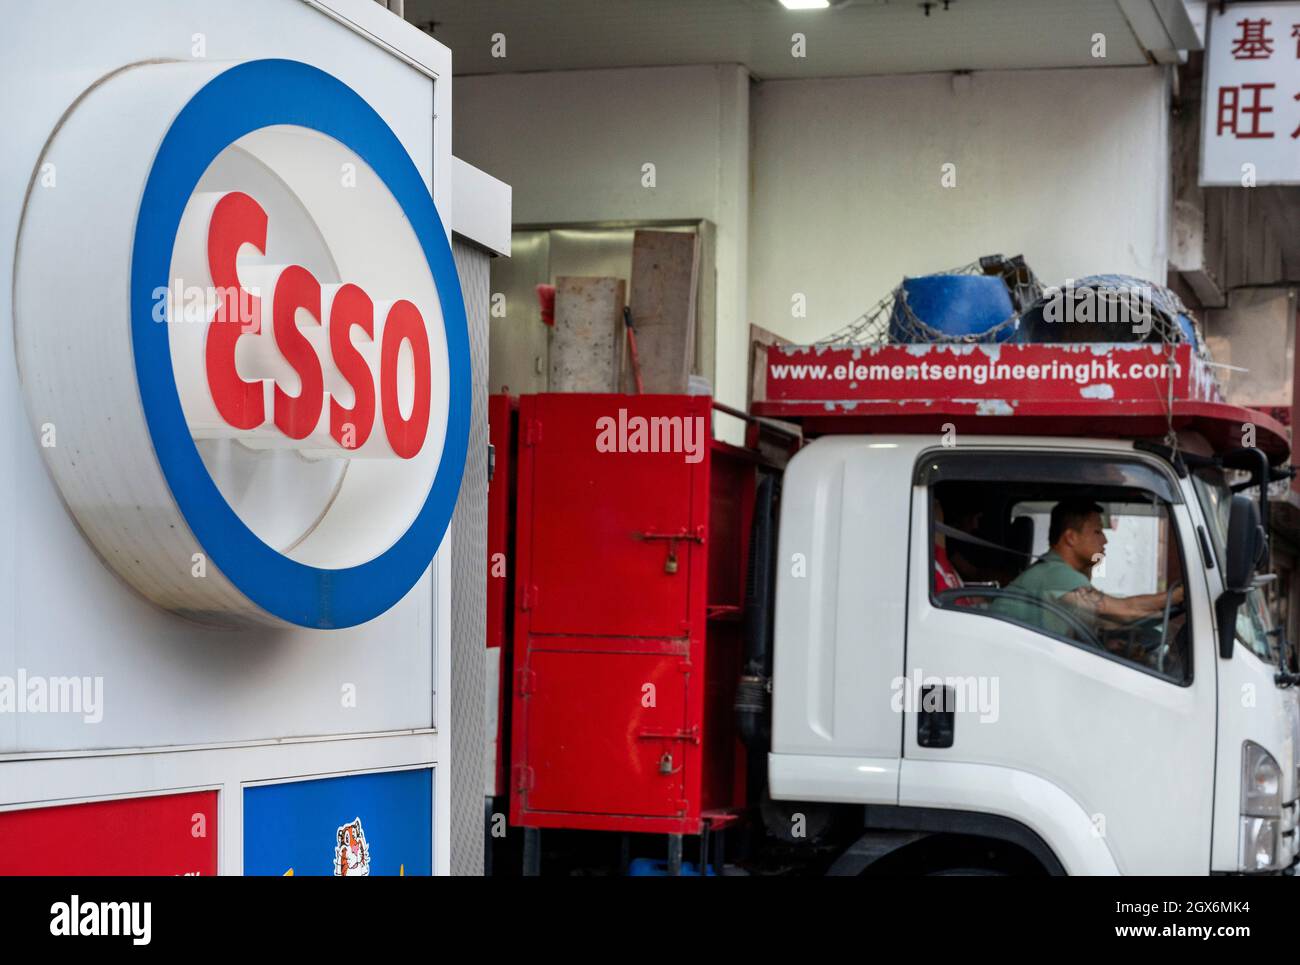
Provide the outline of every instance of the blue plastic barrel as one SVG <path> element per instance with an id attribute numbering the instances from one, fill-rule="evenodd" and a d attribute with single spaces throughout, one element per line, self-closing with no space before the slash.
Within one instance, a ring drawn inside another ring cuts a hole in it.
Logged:
<path id="1" fill-rule="evenodd" d="M 977 275 L 955 275 L 947 274 L 905 278 L 901 287 L 906 294 L 908 306 L 915 317 L 942 335 L 957 338 L 983 335 L 1015 314 L 1009 291 L 1000 277 Z M 902 305 L 896 301 L 890 321 L 890 336 L 894 341 L 907 342 L 934 341 L 916 332 L 904 315 Z M 1015 325 L 1009 325 L 989 336 L 988 341 L 1001 342 L 1010 340 L 1015 333 Z"/>

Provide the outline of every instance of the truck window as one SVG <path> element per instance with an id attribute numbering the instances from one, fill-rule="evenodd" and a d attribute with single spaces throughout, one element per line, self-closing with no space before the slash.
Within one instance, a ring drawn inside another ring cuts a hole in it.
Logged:
<path id="1" fill-rule="evenodd" d="M 958 470 L 935 474 L 944 478 L 930 484 L 932 606 L 1019 625 L 1182 685 L 1191 679 L 1190 630 L 1183 602 L 1184 558 L 1168 503 L 1161 495 L 1139 487 L 1105 484 L 1107 473 L 1083 473 L 1079 478 L 1097 478 L 1099 482 L 1065 483 L 1057 471 L 1046 479 L 1022 478 L 990 479 L 986 468 L 964 480 Z M 1115 473 L 1110 478 L 1130 482 Z"/>

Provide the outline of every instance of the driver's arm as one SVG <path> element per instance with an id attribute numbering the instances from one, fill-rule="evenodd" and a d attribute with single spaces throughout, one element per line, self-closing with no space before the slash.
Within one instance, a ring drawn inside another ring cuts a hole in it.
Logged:
<path id="1" fill-rule="evenodd" d="M 1090 614 L 1123 623 L 1131 622 L 1163 611 L 1167 597 L 1165 593 L 1144 594 L 1126 597 L 1112 596 L 1090 586 L 1084 586 L 1065 594 L 1060 598 L 1063 602 Z M 1171 602 L 1174 606 L 1182 603 L 1184 589 L 1180 586 L 1173 590 Z"/>

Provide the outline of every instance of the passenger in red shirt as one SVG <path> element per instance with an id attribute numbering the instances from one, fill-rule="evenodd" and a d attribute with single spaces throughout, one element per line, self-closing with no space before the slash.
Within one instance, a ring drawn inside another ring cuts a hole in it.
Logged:
<path id="1" fill-rule="evenodd" d="M 935 591 L 939 592 L 944 590 L 960 588 L 963 584 L 960 577 L 948 559 L 945 547 L 943 543 L 944 535 L 938 533 L 934 550 Z"/>
<path id="2" fill-rule="evenodd" d="M 944 590 L 960 588 L 963 584 L 962 580 L 950 561 L 946 551 L 946 535 L 940 531 L 936 531 L 933 555 L 934 564 L 934 589 L 936 593 Z M 936 521 L 941 524 L 944 520 L 942 506 L 936 498 L 934 502 Z"/>

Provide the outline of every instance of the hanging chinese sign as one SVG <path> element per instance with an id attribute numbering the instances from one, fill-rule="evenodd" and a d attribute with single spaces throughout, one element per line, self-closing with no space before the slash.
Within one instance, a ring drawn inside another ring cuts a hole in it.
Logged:
<path id="1" fill-rule="evenodd" d="M 1300 2 L 1211 4 L 1208 11 L 1205 92 L 1202 125 L 1201 185 L 1251 187 L 1268 184 L 1300 184 Z"/>

